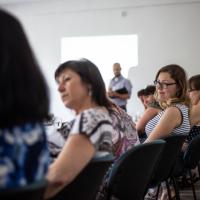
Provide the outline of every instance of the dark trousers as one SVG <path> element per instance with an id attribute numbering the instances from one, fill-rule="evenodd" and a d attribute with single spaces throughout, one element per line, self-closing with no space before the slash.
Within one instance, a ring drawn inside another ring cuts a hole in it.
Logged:
<path id="1" fill-rule="evenodd" d="M 127 106 L 118 106 L 121 108 L 124 110 L 126 111 L 124 112 L 127 112 L 126 107 Z"/>

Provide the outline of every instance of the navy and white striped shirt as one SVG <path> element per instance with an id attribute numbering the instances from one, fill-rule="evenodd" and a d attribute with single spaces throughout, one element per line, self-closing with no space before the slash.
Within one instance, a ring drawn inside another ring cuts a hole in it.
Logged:
<path id="1" fill-rule="evenodd" d="M 173 106 L 178 108 L 180 111 L 182 115 L 182 120 L 181 125 L 173 129 L 172 133 L 171 133 L 172 135 L 181 134 L 189 133 L 190 131 L 190 124 L 188 114 L 188 107 L 187 107 L 184 105 L 179 104 L 175 104 L 168 107 L 157 115 L 151 120 L 147 123 L 145 129 L 148 138 L 158 123 L 160 119 L 168 108 Z"/>

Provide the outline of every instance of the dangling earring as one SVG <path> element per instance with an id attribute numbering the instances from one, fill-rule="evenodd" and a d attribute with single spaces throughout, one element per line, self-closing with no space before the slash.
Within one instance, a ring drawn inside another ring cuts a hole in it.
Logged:
<path id="1" fill-rule="evenodd" d="M 92 96 L 92 92 L 90 88 L 89 92 L 89 96 Z"/>

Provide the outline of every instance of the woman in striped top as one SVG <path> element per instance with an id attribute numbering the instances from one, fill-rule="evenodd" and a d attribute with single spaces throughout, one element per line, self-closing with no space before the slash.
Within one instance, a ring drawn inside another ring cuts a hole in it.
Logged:
<path id="1" fill-rule="evenodd" d="M 156 76 L 154 83 L 156 87 L 155 98 L 159 103 L 164 110 L 147 123 L 145 129 L 148 139 L 144 142 L 150 142 L 167 135 L 174 134 L 178 134 L 189 133 L 190 129 L 189 114 L 192 106 L 191 101 L 187 93 L 187 76 L 185 70 L 178 65 L 172 64 L 164 67 L 159 70 Z M 167 192 L 165 182 L 161 184 L 162 186 L 162 193 L 161 199 L 167 199 Z M 150 189 L 147 197 L 152 199 L 156 193 L 156 189 Z"/>

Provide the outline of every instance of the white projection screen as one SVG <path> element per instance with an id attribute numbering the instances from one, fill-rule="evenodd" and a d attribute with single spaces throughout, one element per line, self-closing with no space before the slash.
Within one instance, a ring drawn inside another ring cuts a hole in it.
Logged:
<path id="1" fill-rule="evenodd" d="M 126 79 L 128 76 L 128 72 L 130 68 L 138 65 L 138 35 L 118 35 L 116 36 L 103 36 L 81 37 L 66 37 L 61 39 L 61 61 L 62 63 L 66 61 L 76 59 L 85 58 L 93 62 L 99 69 L 101 73 L 107 88 L 110 81 L 114 77 L 112 69 L 113 63 L 119 62 L 122 68 L 122 74 Z"/>

